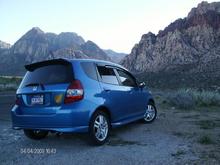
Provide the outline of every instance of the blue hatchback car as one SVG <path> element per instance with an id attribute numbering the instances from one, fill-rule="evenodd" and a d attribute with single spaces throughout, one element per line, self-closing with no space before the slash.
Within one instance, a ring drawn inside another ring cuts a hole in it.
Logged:
<path id="1" fill-rule="evenodd" d="M 109 134 L 110 128 L 120 126 L 141 119 L 146 123 L 150 123 L 156 118 L 157 112 L 152 96 L 145 88 L 145 83 L 138 83 L 133 75 L 126 69 L 120 65 L 105 61 L 86 59 L 75 59 L 71 60 L 65 59 L 55 59 L 36 63 L 24 66 L 27 71 L 16 93 L 16 103 L 11 111 L 12 121 L 12 125 L 14 129 L 23 129 L 26 136 L 32 139 L 41 139 L 46 137 L 49 132 L 88 132 L 90 140 L 96 144 L 104 144 Z"/>

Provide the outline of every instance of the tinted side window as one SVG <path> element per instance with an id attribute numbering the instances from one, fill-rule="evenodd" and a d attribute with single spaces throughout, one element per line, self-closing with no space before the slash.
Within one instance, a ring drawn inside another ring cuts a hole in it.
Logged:
<path id="1" fill-rule="evenodd" d="M 98 66 L 97 69 L 98 67 L 98 71 L 100 75 L 102 82 L 112 84 L 118 85 L 119 84 L 117 78 L 113 69 L 112 68 L 108 68 L 103 66 Z"/>
<path id="2" fill-rule="evenodd" d="M 90 62 L 82 62 L 81 65 L 83 69 L 87 76 L 93 79 L 98 80 L 96 71 L 94 63 Z"/>
<path id="3" fill-rule="evenodd" d="M 135 79 L 128 73 L 121 70 L 116 69 L 118 70 L 117 71 L 119 75 L 119 77 L 123 86 L 127 86 L 136 87 L 137 85 Z"/>

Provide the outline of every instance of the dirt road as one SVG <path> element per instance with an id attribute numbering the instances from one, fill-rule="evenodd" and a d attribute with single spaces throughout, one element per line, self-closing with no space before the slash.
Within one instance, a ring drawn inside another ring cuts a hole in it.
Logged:
<path id="1" fill-rule="evenodd" d="M 202 164 L 220 164 L 220 115 L 219 111 L 208 112 L 186 111 L 181 111 L 170 107 L 159 105 L 158 110 L 158 117 L 153 124 L 142 124 L 141 122 L 137 122 L 112 130 L 108 143 L 102 146 L 97 147 L 88 145 L 86 134 L 63 134 L 59 136 L 51 133 L 46 139 L 39 141 L 30 140 L 24 136 L 22 131 L 16 131 L 11 129 L 10 113 L 10 109 L 14 101 L 14 93 L 11 92 L 0 93 L 0 160 L 1 164 L 55 164 L 74 164 L 78 165 L 83 164 L 87 165 L 92 164 L 98 165 L 115 164 L 125 165 L 148 164 Z M 197 122 L 207 120 L 207 116 L 215 122 L 215 126 L 210 129 L 202 129 L 200 124 Z M 198 139 L 205 135 L 210 135 L 214 143 L 206 144 L 198 143 Z"/>

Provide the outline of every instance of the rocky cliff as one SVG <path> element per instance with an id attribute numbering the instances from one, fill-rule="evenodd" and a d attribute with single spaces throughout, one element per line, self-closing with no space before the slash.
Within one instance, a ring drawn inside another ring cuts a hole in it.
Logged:
<path id="1" fill-rule="evenodd" d="M 181 82 L 182 79 L 186 80 L 188 75 L 196 77 L 194 83 L 197 83 L 197 79 L 201 80 L 201 76 L 198 75 L 207 76 L 203 79 L 207 82 L 208 79 L 213 79 L 213 85 L 220 85 L 220 14 L 220 2 L 216 2 L 212 3 L 202 2 L 195 8 L 190 11 L 187 17 L 175 21 L 169 25 L 163 30 L 156 35 L 150 32 L 143 35 L 139 43 L 134 46 L 130 54 L 124 58 L 121 64 L 136 73 L 145 73 L 150 77 L 156 76 L 158 78 L 150 81 L 162 81 L 168 82 L 167 77 L 173 81 L 171 74 L 183 75 L 183 77 L 178 77 Z M 211 74 L 215 77 L 210 77 Z M 168 75 L 165 77 L 162 75 Z"/>

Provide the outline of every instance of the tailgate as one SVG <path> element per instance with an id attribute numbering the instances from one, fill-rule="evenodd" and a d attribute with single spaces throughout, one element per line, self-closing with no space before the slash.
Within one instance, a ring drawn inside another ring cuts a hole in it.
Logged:
<path id="1" fill-rule="evenodd" d="M 55 113 L 55 110 L 63 104 L 67 88 L 74 78 L 73 75 L 72 65 L 68 61 L 62 60 L 52 60 L 48 61 L 31 64 L 26 66 L 27 72 L 24 77 L 17 91 L 17 100 L 19 100 L 19 105 L 21 110 L 21 114 L 48 114 Z"/>

